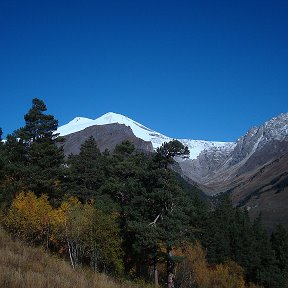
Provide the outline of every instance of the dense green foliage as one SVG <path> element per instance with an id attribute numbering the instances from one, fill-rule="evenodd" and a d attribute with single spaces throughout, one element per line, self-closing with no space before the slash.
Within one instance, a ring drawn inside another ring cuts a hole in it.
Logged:
<path id="1" fill-rule="evenodd" d="M 178 156 L 179 157 L 186 158 L 189 156 L 190 152 L 187 146 L 184 146 L 180 141 L 173 139 L 175 140 L 173 140 L 169 142 L 165 142 L 161 145 L 162 146 L 157 148 L 157 152 L 155 156 L 156 161 L 159 163 L 159 167 L 165 167 L 167 170 L 168 165 L 173 163 L 174 161 L 174 157 Z"/>
<path id="2" fill-rule="evenodd" d="M 189 149 L 176 140 L 163 144 L 153 155 L 146 155 L 137 151 L 132 143 L 125 141 L 116 146 L 115 150 L 101 153 L 94 138 L 90 137 L 82 146 L 78 155 L 69 155 L 65 160 L 61 146 L 61 140 L 56 133 L 58 123 L 52 115 L 45 114 L 46 107 L 43 101 L 34 98 L 32 107 L 24 117 L 25 123 L 24 127 L 7 136 L 5 144 L 0 141 L 0 204 L 8 210 L 3 224 L 13 235 L 31 243 L 43 245 L 70 258 L 73 267 L 89 265 L 95 269 L 128 277 L 142 278 L 174 288 L 174 279 L 183 273 L 174 274 L 175 268 L 184 259 L 185 255 L 179 254 L 181 247 L 189 247 L 190 251 L 195 251 L 190 247 L 197 239 L 207 251 L 207 262 L 219 272 L 209 274 L 212 280 L 214 274 L 225 282 L 232 268 L 243 272 L 247 282 L 252 282 L 268 287 L 278 287 L 288 285 L 288 234 L 284 227 L 279 226 L 270 238 L 262 226 L 260 217 L 253 222 L 249 219 L 248 212 L 234 207 L 227 196 L 213 209 L 198 191 L 170 169 L 175 157 L 188 157 Z M 203 259 L 205 255 L 197 248 Z"/>
<path id="3" fill-rule="evenodd" d="M 62 149 L 55 144 L 60 140 L 55 133 L 59 122 L 53 118 L 55 116 L 43 114 L 47 110 L 43 101 L 36 98 L 32 102 L 32 107 L 24 117 L 25 121 L 25 126 L 7 136 L 7 141 L 4 148 L 5 152 L 5 161 L 6 165 L 5 170 L 5 194 L 2 192 L 2 198 L 10 203 L 18 191 L 32 191 L 39 195 L 43 193 L 53 194 L 53 199 L 59 199 L 60 195 L 59 184 L 61 176 L 61 165 L 64 160 L 64 155 Z"/>
<path id="4" fill-rule="evenodd" d="M 252 222 L 249 217 L 247 211 L 238 208 L 234 208 L 228 196 L 226 194 L 214 211 L 211 211 L 206 223 L 206 228 L 202 240 L 204 247 L 207 247 L 207 255 L 208 261 L 212 264 L 216 264 L 223 263 L 231 259 L 241 265 L 245 270 L 246 279 L 265 286 L 266 287 L 286 287 L 287 281 L 287 276 L 285 276 L 285 269 L 287 269 L 286 260 L 280 261 L 284 258 L 279 255 L 286 252 L 287 233 L 283 226 L 281 229 L 277 228 L 276 232 L 270 237 L 262 225 L 260 216 Z M 280 238 L 282 240 L 274 240 Z M 283 265 L 279 265 L 282 261 Z"/>

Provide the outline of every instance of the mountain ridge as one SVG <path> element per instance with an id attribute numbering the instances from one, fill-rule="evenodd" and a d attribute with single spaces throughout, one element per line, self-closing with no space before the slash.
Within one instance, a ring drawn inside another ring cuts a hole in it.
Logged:
<path id="1" fill-rule="evenodd" d="M 185 139 L 177 139 L 189 148 L 191 155 L 189 160 L 176 159 L 178 163 L 174 167 L 180 175 L 189 182 L 195 184 L 208 196 L 217 196 L 223 193 L 229 193 L 234 205 L 245 207 L 249 210 L 250 216 L 255 217 L 262 213 L 264 223 L 268 229 L 272 230 L 275 223 L 282 223 L 288 227 L 288 211 L 286 207 L 288 203 L 288 167 L 287 163 L 288 155 L 288 113 L 282 113 L 258 126 L 250 128 L 246 133 L 235 142 L 219 142 Z M 138 150 L 151 152 L 163 143 L 174 139 L 149 128 L 125 116 L 111 112 L 109 112 L 94 120 L 82 117 L 77 117 L 65 125 L 59 127 L 58 132 L 67 139 L 64 145 L 64 151 L 78 154 L 80 145 L 90 136 L 94 136 L 101 150 L 107 148 L 112 151 L 116 144 L 124 140 L 132 141 Z"/>
<path id="2" fill-rule="evenodd" d="M 196 159 L 182 163 L 182 168 L 189 173 L 189 177 L 205 185 L 218 180 L 224 181 L 223 177 L 218 178 L 224 170 L 225 176 L 228 177 L 227 170 L 229 173 L 229 177 L 235 177 L 240 174 L 254 169 L 288 152 L 288 113 L 283 113 L 265 122 L 260 126 L 249 129 L 246 134 L 241 137 L 235 142 L 235 146 L 231 147 L 230 151 L 226 149 L 211 149 L 202 151 Z"/>
<path id="3" fill-rule="evenodd" d="M 166 136 L 147 127 L 133 120 L 126 116 L 112 112 L 109 112 L 93 120 L 88 118 L 82 117 L 76 117 L 72 120 L 66 124 L 59 127 L 57 131 L 61 136 L 65 136 L 73 133 L 81 131 L 89 127 L 97 125 L 104 125 L 116 123 L 125 125 L 131 128 L 135 136 L 145 141 L 150 141 L 155 149 L 161 146 L 164 142 L 168 142 L 176 138 Z M 187 145 L 190 151 L 190 159 L 196 159 L 199 154 L 205 149 L 213 147 L 230 147 L 235 144 L 232 142 L 207 141 L 205 140 L 183 139 L 177 139 L 185 145 Z"/>

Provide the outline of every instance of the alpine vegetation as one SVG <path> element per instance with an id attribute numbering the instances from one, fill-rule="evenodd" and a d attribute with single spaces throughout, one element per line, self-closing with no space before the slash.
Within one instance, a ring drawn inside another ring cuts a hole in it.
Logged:
<path id="1" fill-rule="evenodd" d="M 71 270 L 78 274 L 83 268 L 90 276 L 100 272 L 111 275 L 121 286 L 125 278 L 138 284 L 140 288 L 146 285 L 171 288 L 207 287 L 286 287 L 288 283 L 288 234 L 284 227 L 280 226 L 270 235 L 264 230 L 260 217 L 251 220 L 246 209 L 236 208 L 226 194 L 213 202 L 197 187 L 176 172 L 178 163 L 194 155 L 189 146 L 182 141 L 164 138 L 154 150 L 144 151 L 136 147 L 128 138 L 115 144 L 112 149 L 100 149 L 101 139 L 86 133 L 78 153 L 64 155 L 65 136 L 76 131 L 69 126 L 58 128 L 58 122 L 53 116 L 46 113 L 47 109 L 45 103 L 39 99 L 33 99 L 31 108 L 24 117 L 24 126 L 6 136 L 6 141 L 0 143 L 0 184 L 1 225 L 13 238 L 33 246 L 39 246 L 68 262 Z M 72 122 L 85 130 L 90 124 L 91 120 L 77 118 Z M 134 122 L 141 131 L 154 132 Z M 95 287 L 103 287 L 95 279 Z M 96 121 L 92 125 L 101 125 L 100 120 Z M 116 115 L 107 114 L 104 118 L 111 117 Z M 117 126 L 113 126 L 115 134 Z"/>

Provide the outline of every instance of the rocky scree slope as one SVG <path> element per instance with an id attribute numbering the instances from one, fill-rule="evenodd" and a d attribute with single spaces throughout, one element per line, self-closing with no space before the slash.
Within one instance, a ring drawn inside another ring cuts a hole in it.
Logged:
<path id="1" fill-rule="evenodd" d="M 224 192 L 232 188 L 234 180 L 247 173 L 251 174 L 271 162 L 288 153 L 288 113 L 271 119 L 260 126 L 251 128 L 246 134 L 237 140 L 235 144 L 228 145 L 220 147 L 213 147 L 202 151 L 196 159 L 184 161 L 180 163 L 183 173 L 191 179 L 206 187 L 207 193 L 214 194 Z"/>
<path id="2" fill-rule="evenodd" d="M 276 224 L 281 223 L 288 227 L 288 121 L 288 112 L 273 118 L 260 126 L 251 128 L 245 135 L 237 140 L 236 144 L 229 147 L 208 149 L 201 152 L 197 159 L 184 161 L 179 163 L 183 174 L 193 181 L 197 183 L 202 190 L 209 195 L 216 196 L 222 193 L 230 193 L 230 194 L 235 205 L 246 207 L 252 217 L 257 217 L 261 211 L 263 222 L 269 230 L 273 230 Z"/>

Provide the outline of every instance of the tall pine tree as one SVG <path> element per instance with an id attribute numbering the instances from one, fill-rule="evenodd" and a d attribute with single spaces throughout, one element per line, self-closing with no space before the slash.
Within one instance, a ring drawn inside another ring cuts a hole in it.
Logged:
<path id="1" fill-rule="evenodd" d="M 102 156 L 95 140 L 91 135 L 81 146 L 79 155 L 70 155 L 68 159 L 69 173 L 66 178 L 65 181 L 68 187 L 68 193 L 71 195 L 76 196 L 83 202 L 95 198 L 98 193 L 97 192 L 103 183 L 105 178 L 103 165 L 102 161 L 104 157 Z"/>
<path id="2" fill-rule="evenodd" d="M 15 194 L 21 190 L 26 191 L 30 190 L 39 195 L 43 193 L 47 194 L 55 200 L 61 198 L 60 191 L 60 185 L 62 174 L 62 169 L 61 165 L 64 160 L 63 150 L 59 145 L 59 136 L 55 133 L 59 122 L 51 115 L 44 113 L 47 109 L 43 101 L 36 98 L 32 100 L 32 107 L 24 117 L 25 122 L 25 126 L 17 130 L 11 135 L 7 139 L 6 147 L 10 165 L 8 173 L 16 183 L 8 183 L 8 186 L 17 186 L 13 190 Z"/>
<path id="3" fill-rule="evenodd" d="M 278 268 L 280 269 L 282 277 L 282 282 L 288 284 L 288 233 L 284 226 L 282 225 L 278 225 L 275 230 L 272 234 L 271 237 L 271 241 L 272 247 L 275 253 Z"/>

